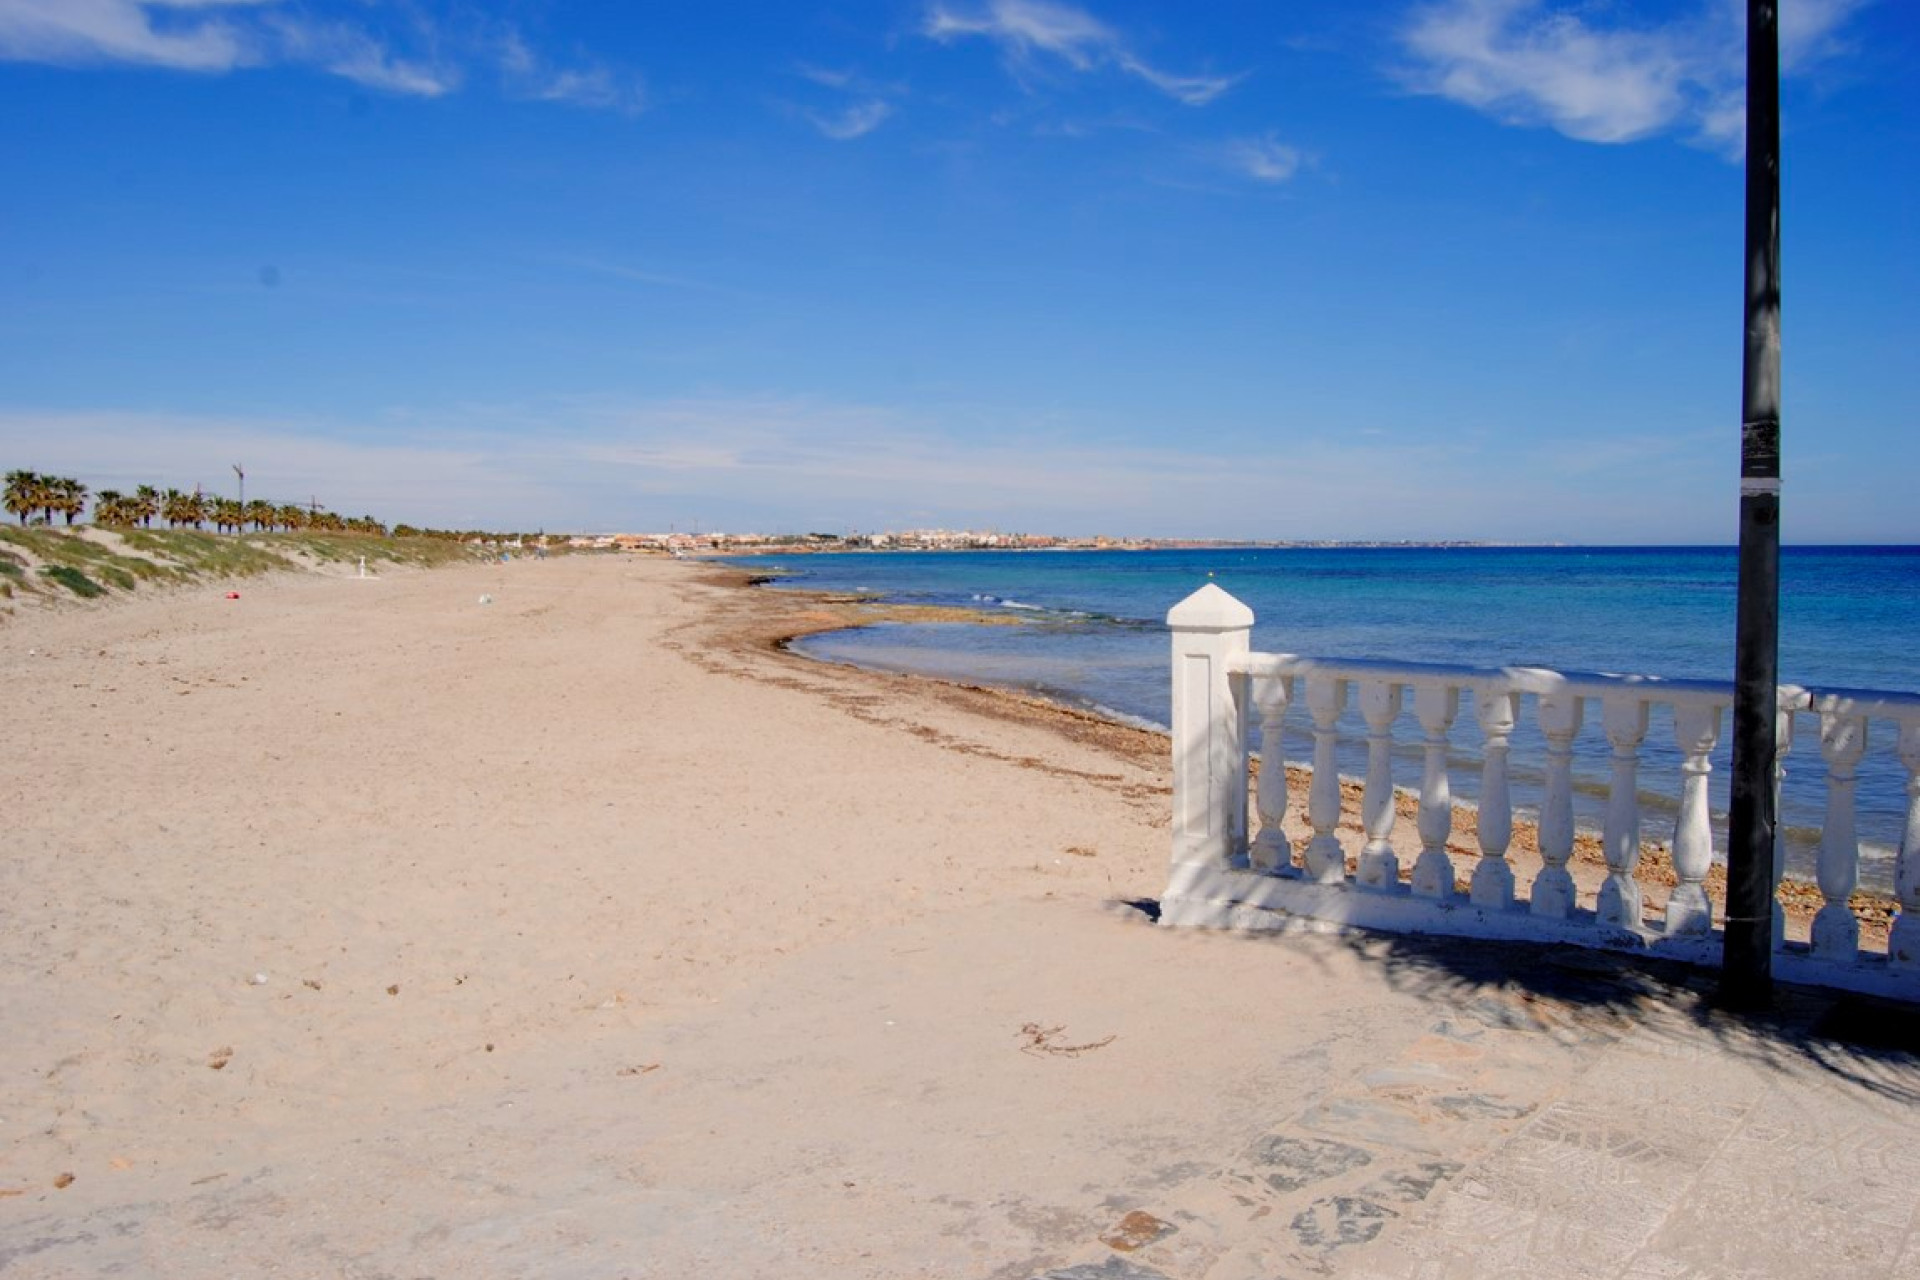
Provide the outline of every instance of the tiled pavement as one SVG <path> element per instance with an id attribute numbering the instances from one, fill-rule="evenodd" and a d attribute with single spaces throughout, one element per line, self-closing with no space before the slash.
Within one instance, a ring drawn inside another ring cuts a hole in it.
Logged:
<path id="1" fill-rule="evenodd" d="M 1503 957 L 1405 942 L 1388 948 L 1434 987 L 1430 1025 L 1397 1056 L 1334 1088 L 1246 1148 L 1238 1162 L 1168 1189 L 1163 1200 L 1131 1210 L 1131 1226 L 1069 1264 L 1036 1273 L 1046 1280 L 1242 1280 L 1332 1275 L 1369 1280 L 1560 1276 L 1676 1280 L 1688 1277 L 1920 1277 L 1920 1010 L 1783 989 L 1776 1015 L 1749 1022 L 1710 1009 L 1711 977 L 1636 968 L 1584 953 L 1516 952 Z M 1523 981 L 1485 982 L 1474 964 L 1497 964 Z"/>

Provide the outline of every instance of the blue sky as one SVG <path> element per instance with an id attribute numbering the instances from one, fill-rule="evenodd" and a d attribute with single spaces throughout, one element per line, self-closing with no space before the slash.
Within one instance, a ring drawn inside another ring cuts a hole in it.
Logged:
<path id="1" fill-rule="evenodd" d="M 776 4 L 406 0 L 0 0 L 0 462 L 121 488 L 144 482 L 229 492 L 243 462 L 250 494 L 450 527 L 790 531 L 948 526 L 1161 536 L 1727 543 L 1735 534 L 1740 367 L 1742 10 L 1737 0 L 1389 0 L 1044 3 L 1040 0 L 789 0 Z M 1784 531 L 1789 541 L 1920 541 L 1915 412 L 1896 376 L 1917 350 L 1920 13 L 1909 0 L 1784 0 Z"/>

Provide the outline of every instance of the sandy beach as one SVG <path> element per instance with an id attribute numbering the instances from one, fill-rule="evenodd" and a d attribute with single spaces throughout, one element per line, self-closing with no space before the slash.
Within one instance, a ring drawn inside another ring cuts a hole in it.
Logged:
<path id="1" fill-rule="evenodd" d="M 1420 944 L 1307 938 L 1278 942 L 1155 929 L 1143 908 L 1165 885 L 1167 799 L 1162 739 L 979 691 L 808 663 L 769 648 L 770 639 L 833 619 L 723 582 L 696 563 L 584 556 L 354 578 L 294 575 L 19 617 L 0 629 L 0 682 L 9 712 L 0 929 L 0 1275 L 1211 1277 L 1416 1273 L 1394 1221 L 1446 1206 L 1443 1184 L 1573 1094 L 1645 1001 L 1681 1008 L 1699 985 L 1683 976 L 1606 971 L 1604 996 L 1509 990 L 1498 948 L 1471 962 Z M 1832 1082 L 1769 1041 L 1740 1061 L 1755 1091 Z M 1403 1143 L 1380 1099 L 1421 1120 L 1423 1138 Z M 1360 1204 L 1395 1205 L 1356 1227 L 1340 1216 Z M 1464 1016 L 1493 1040 L 1447 1034 Z M 1872 1110 L 1888 1094 L 1827 1100 Z M 1904 1266 L 1905 1224 L 1884 1262 Z"/>

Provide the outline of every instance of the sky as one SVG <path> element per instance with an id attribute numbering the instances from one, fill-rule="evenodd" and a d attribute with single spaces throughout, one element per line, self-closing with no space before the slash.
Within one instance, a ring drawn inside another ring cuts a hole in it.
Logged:
<path id="1" fill-rule="evenodd" d="M 1737 0 L 1088 0 L 652 0 L 0 0 L 0 466 L 75 476 L 95 488 L 178 487 L 262 497 L 441 528 L 836 532 L 935 527 L 1190 538 L 1730 544 L 1737 534 L 1742 298 L 1744 5 Z M 1788 542 L 1920 542 L 1920 438 L 1898 374 L 1919 350 L 1920 6 L 1909 0 L 1783 0 L 1783 533 Z"/>

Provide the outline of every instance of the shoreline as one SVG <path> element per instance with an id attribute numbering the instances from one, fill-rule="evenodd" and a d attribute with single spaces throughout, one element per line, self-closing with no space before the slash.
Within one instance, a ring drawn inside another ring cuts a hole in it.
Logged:
<path id="1" fill-rule="evenodd" d="M 1114 735 L 1109 746 L 1136 761 L 1170 757 L 1170 737 L 1165 730 L 1133 725 L 1024 690 L 861 666 L 853 662 L 813 658 L 790 647 L 793 641 L 829 632 L 889 622 L 922 623 L 946 621 L 1019 626 L 1019 620 L 984 610 L 888 604 L 875 598 L 787 587 L 764 591 L 778 576 L 707 562 L 716 583 L 769 598 L 795 600 L 794 611 L 768 619 L 768 650 L 794 661 L 856 673 L 864 677 L 912 681 L 969 695 L 984 713 L 1026 722 L 1056 725 L 1079 741 L 1103 745 L 1108 735 L 1083 727 L 1100 724 Z M 1590 910 L 1607 872 L 1600 832 L 1579 828 L 1569 869 L 1575 877 L 1579 905 Z M 1635 872 L 1650 913 L 1662 913 L 1667 893 L 1677 881 L 1666 846 L 1645 840 Z M 1477 826 L 1477 804 L 1455 799 L 1448 851 L 1455 859 L 1456 887 L 1464 894 L 1481 853 L 1472 842 Z M 1788 878 L 1779 889 L 1790 941 L 1804 942 L 1823 900 L 1813 882 Z M 1866 948 L 1883 947 L 1897 903 L 1890 894 L 1858 889 L 1851 900 Z M 1524 889 L 1541 867 L 1537 820 L 1515 815 L 1507 858 Z M 1418 802 L 1417 790 L 1396 785 L 1395 845 L 1406 882 L 1419 847 L 1414 831 Z M 1297 854 L 1310 832 L 1302 823 L 1311 775 L 1307 764 L 1288 761 L 1289 801 L 1285 828 Z M 1361 779 L 1342 774 L 1340 831 L 1344 838 L 1365 837 L 1360 819 Z M 1716 925 L 1723 923 L 1726 867 L 1716 860 L 1705 879 Z M 1258 779 L 1261 763 L 1254 758 L 1249 785 Z M 1357 855 L 1348 853 L 1349 871 L 1357 867 Z"/>

